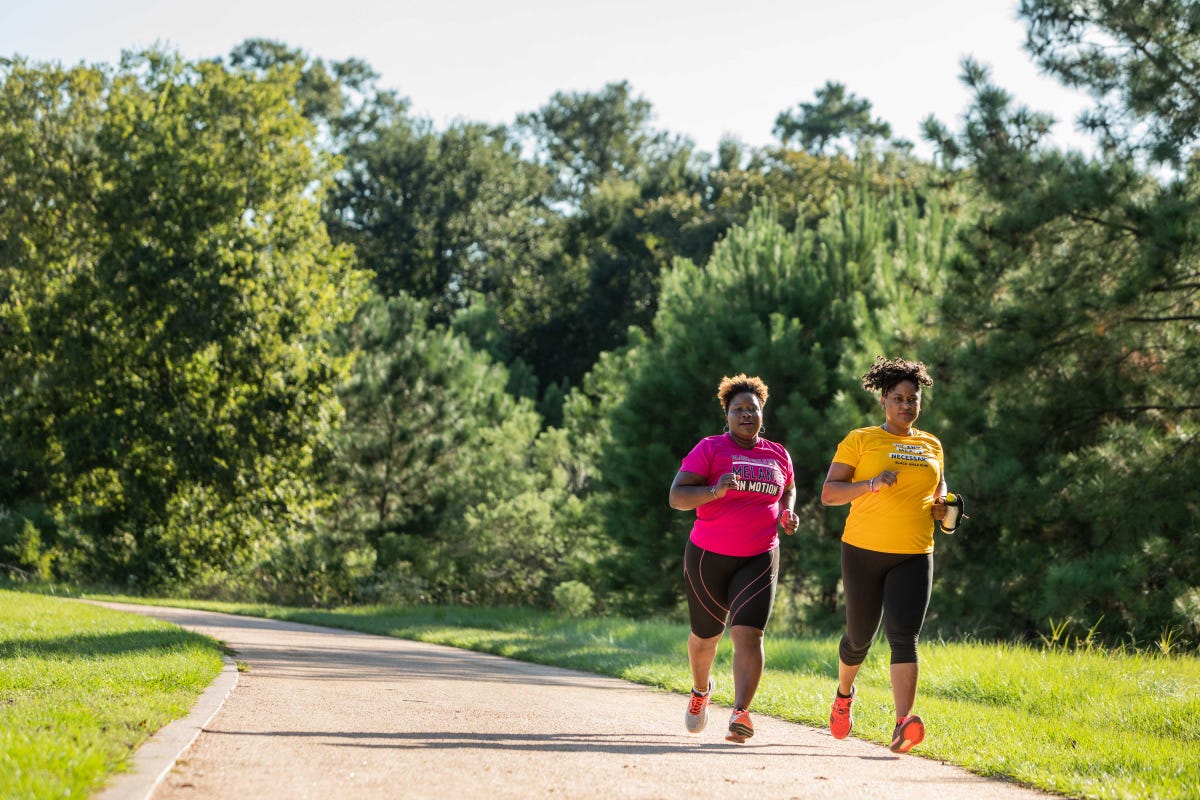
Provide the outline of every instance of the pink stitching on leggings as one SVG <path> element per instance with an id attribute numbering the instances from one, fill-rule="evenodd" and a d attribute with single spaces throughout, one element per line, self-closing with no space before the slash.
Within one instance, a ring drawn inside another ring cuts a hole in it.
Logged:
<path id="1" fill-rule="evenodd" d="M 729 615 L 730 624 L 733 624 L 733 619 L 741 608 L 745 606 L 752 599 L 770 587 L 770 581 L 739 604 L 738 600 L 744 592 L 753 587 L 757 581 L 767 574 L 771 573 L 773 565 L 766 567 L 763 573 L 753 579 L 731 602 L 731 606 L 732 611 Z"/>
<path id="2" fill-rule="evenodd" d="M 723 612 L 722 616 L 718 616 L 711 611 L 692 580 L 692 576 L 685 567 L 685 575 L 687 576 L 688 582 L 705 612 L 709 613 L 715 620 L 722 623 L 722 628 L 724 629 L 726 616 L 728 612 L 728 608 L 724 607 L 711 593 L 704 582 L 702 576 L 702 562 L 705 554 L 702 552 L 699 559 L 698 566 L 700 570 L 700 584 L 704 589 L 707 596 Z"/>

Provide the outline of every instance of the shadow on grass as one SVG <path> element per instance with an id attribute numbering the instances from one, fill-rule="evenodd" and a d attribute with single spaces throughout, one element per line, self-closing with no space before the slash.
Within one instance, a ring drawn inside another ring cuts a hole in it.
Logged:
<path id="1" fill-rule="evenodd" d="M 164 629 L 158 630 L 87 634 L 46 638 L 19 638 L 0 642 L 0 658 L 51 656 L 59 659 L 84 658 L 130 654 L 164 654 L 187 647 L 212 647 L 212 642 L 206 637 L 183 630 Z"/>

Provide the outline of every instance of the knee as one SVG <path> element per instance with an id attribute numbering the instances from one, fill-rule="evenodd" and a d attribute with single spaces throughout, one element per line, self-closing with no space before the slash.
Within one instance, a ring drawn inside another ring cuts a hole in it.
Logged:
<path id="1" fill-rule="evenodd" d="M 839 644 L 839 658 L 844 665 L 851 666 L 856 666 L 862 663 L 865 659 L 869 651 L 871 644 L 871 638 L 858 642 L 851 640 L 848 634 L 842 636 L 842 638 Z"/>
<path id="2" fill-rule="evenodd" d="M 888 633 L 888 639 L 891 650 L 891 664 L 918 663 L 918 634 L 900 634 Z"/>
<path id="3" fill-rule="evenodd" d="M 759 647 L 762 645 L 764 634 L 763 630 L 751 626 L 739 625 L 735 625 L 730 628 L 730 637 L 734 644 L 735 648 L 748 648 Z"/>

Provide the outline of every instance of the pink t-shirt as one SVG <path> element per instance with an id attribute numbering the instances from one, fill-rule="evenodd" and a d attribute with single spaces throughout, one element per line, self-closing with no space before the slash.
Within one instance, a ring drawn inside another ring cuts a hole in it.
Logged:
<path id="1" fill-rule="evenodd" d="M 738 445 L 726 434 L 703 438 L 682 461 L 681 470 L 704 476 L 709 486 L 716 483 L 721 474 L 732 472 L 738 477 L 738 488 L 727 491 L 724 497 L 706 502 L 695 510 L 697 517 L 690 536 L 692 542 L 702 549 L 730 556 L 751 556 L 766 552 L 778 546 L 777 520 L 780 510 L 779 500 L 784 488 L 793 482 L 793 466 L 789 453 L 781 444 L 760 438 L 753 449 L 748 450 Z"/>

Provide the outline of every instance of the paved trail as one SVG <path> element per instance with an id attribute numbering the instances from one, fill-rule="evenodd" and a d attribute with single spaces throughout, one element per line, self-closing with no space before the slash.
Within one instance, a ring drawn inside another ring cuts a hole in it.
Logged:
<path id="1" fill-rule="evenodd" d="M 134 789 L 136 775 L 156 777 L 194 736 L 194 740 L 152 791 L 153 800 L 292 798 L 605 798 L 736 798 L 746 800 L 930 797 L 958 800 L 1043 799 L 1049 795 L 982 778 L 930 759 L 892 754 L 884 747 L 853 739 L 837 741 L 824 731 L 756 715 L 756 737 L 740 747 L 722 740 L 728 709 L 715 709 L 708 730 L 694 737 L 683 731 L 684 698 L 619 680 L 433 645 L 313 626 L 189 610 L 103 603 L 165 620 L 224 641 L 248 666 L 217 710 L 205 709 L 192 734 L 184 736 L 163 763 L 139 763 L 139 769 L 102 798 L 142 798 L 153 779 Z M 170 742 L 152 742 L 145 750 L 170 751 Z"/>

